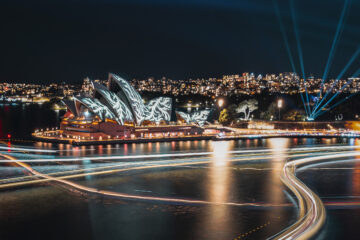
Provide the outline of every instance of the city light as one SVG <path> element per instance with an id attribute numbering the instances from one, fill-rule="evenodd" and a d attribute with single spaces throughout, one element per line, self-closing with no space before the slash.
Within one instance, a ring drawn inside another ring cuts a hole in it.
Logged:
<path id="1" fill-rule="evenodd" d="M 284 100 L 280 99 L 277 101 L 278 113 L 278 120 L 281 120 L 281 117 L 280 112 L 283 105 L 283 101 Z"/>
<path id="2" fill-rule="evenodd" d="M 218 100 L 218 105 L 221 109 L 222 108 L 224 104 L 224 100 L 221 98 L 219 99 Z"/>

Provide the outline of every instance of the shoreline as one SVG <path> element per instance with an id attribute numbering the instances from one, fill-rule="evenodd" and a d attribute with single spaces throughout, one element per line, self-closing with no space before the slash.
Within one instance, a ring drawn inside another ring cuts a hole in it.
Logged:
<path id="1" fill-rule="evenodd" d="M 193 136 L 184 137 L 168 138 L 149 138 L 127 139 L 121 139 L 99 140 L 87 140 L 65 139 L 61 139 L 53 137 L 40 137 L 33 134 L 32 137 L 35 141 L 42 142 L 60 143 L 71 144 L 77 146 L 88 145 L 117 144 L 140 143 L 166 142 L 181 141 L 199 141 L 206 140 L 219 141 L 242 140 L 252 139 L 273 138 L 360 138 L 360 134 L 335 134 L 331 135 L 325 134 L 296 134 L 298 135 L 290 134 L 273 134 L 245 135 L 241 135 L 219 136 L 215 135 Z"/>

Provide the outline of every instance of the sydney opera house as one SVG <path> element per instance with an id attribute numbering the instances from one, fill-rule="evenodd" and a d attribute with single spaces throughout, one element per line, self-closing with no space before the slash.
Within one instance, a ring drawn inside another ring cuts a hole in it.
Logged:
<path id="1" fill-rule="evenodd" d="M 189 113 L 178 111 L 173 114 L 172 98 L 166 97 L 159 97 L 151 100 L 145 103 L 139 93 L 124 79 L 114 74 L 109 74 L 108 85 L 105 86 L 95 82 L 91 82 L 94 90 L 92 96 L 74 96 L 73 100 L 63 100 L 67 107 L 67 111 L 62 119 L 59 133 L 61 137 L 68 138 L 101 140 L 104 139 L 116 139 L 160 137 L 173 137 L 202 134 L 203 130 L 202 126 L 206 123 L 211 110 L 205 110 Z"/>

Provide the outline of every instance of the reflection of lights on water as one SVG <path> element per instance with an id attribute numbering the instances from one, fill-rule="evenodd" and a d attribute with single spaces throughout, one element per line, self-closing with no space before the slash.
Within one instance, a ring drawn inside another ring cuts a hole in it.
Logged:
<path id="1" fill-rule="evenodd" d="M 156 153 L 159 153 L 160 151 L 160 143 L 158 142 L 156 142 Z"/>
<path id="2" fill-rule="evenodd" d="M 132 152 L 135 153 L 136 151 L 136 144 L 134 143 L 132 143 Z"/>
<path id="3" fill-rule="evenodd" d="M 125 143 L 124 146 L 124 155 L 128 155 L 128 144 Z"/>
<path id="4" fill-rule="evenodd" d="M 205 140 L 202 140 L 201 143 L 201 147 L 204 148 L 205 148 L 205 147 L 207 143 Z"/>
<path id="5" fill-rule="evenodd" d="M 331 144 L 332 140 L 327 138 L 323 138 L 322 141 L 323 144 Z"/>
<path id="6" fill-rule="evenodd" d="M 214 141 L 212 142 L 214 161 L 214 165 L 217 166 L 225 166 L 227 161 L 228 152 L 230 143 L 229 141 Z"/>
<path id="7" fill-rule="evenodd" d="M 283 202 L 282 183 L 280 177 L 285 161 L 286 163 L 287 156 L 286 152 L 288 148 L 289 143 L 289 139 L 283 138 L 274 138 L 269 140 L 269 147 L 272 153 L 273 157 L 270 162 L 270 167 L 271 169 L 267 189 L 269 189 L 268 192 L 269 195 L 268 198 L 272 203 L 279 203 Z"/>
<path id="8" fill-rule="evenodd" d="M 266 195 L 266 199 L 272 203 L 276 204 L 284 202 L 283 185 L 280 177 L 285 161 L 286 163 L 287 156 L 286 152 L 288 148 L 290 140 L 285 138 L 273 138 L 268 140 L 268 146 L 272 153 L 272 158 L 269 164 L 270 171 L 265 182 Z M 282 217 L 283 211 L 281 208 L 276 210 L 270 210 L 264 218 L 270 218 L 276 215 L 277 216 Z"/>
<path id="9" fill-rule="evenodd" d="M 247 148 L 250 147 L 250 140 L 248 138 L 246 141 L 246 146 Z"/>
<path id="10" fill-rule="evenodd" d="M 283 138 L 271 138 L 273 139 L 269 139 L 269 146 L 272 151 L 272 152 L 277 153 L 283 152 L 287 150 L 289 139 Z"/>
<path id="11" fill-rule="evenodd" d="M 78 155 L 79 151 L 79 148 L 77 147 L 73 147 L 72 150 L 72 155 L 74 156 L 78 156 L 79 154 Z"/>
<path id="12" fill-rule="evenodd" d="M 99 145 L 98 147 L 98 151 L 100 155 L 103 154 L 103 145 Z"/>
<path id="13" fill-rule="evenodd" d="M 81 146 L 81 155 L 84 156 L 86 155 L 86 146 Z"/>
<path id="14" fill-rule="evenodd" d="M 229 201 L 229 197 L 231 190 L 231 170 L 228 166 L 229 162 L 229 151 L 231 147 L 231 141 L 211 141 L 212 155 L 212 162 L 210 163 L 207 177 L 206 186 L 207 199 L 211 202 L 225 202 Z M 209 228 L 215 228 L 222 232 L 227 232 L 232 231 L 232 220 L 233 218 L 231 210 L 228 206 L 220 205 L 210 205 L 207 213 L 200 217 L 202 218 L 198 223 L 202 225 L 197 228 L 202 230 L 202 232 L 207 232 Z M 203 233 L 200 234 L 203 236 Z"/>

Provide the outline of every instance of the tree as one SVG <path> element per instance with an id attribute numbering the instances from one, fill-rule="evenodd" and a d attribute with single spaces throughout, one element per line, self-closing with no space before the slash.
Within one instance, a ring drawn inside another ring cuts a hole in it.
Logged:
<path id="1" fill-rule="evenodd" d="M 256 110 L 258 109 L 258 101 L 255 99 L 251 99 L 249 100 L 248 101 L 248 113 L 246 117 L 247 121 L 250 117 L 250 114 Z"/>
<path id="2" fill-rule="evenodd" d="M 244 114 L 244 118 L 241 119 L 245 120 L 249 120 L 250 116 L 250 114 L 254 111 L 258 109 L 258 101 L 255 99 L 249 99 L 251 100 L 246 100 L 241 102 L 238 106 L 236 110 L 237 113 L 242 113 Z"/>
<path id="3" fill-rule="evenodd" d="M 283 119 L 289 121 L 304 121 L 306 118 L 304 111 L 300 110 L 293 109 L 291 110 L 290 110 L 283 115 Z"/>
<path id="4" fill-rule="evenodd" d="M 229 111 L 227 109 L 223 109 L 220 113 L 219 117 L 219 121 L 221 124 L 225 124 L 224 125 L 229 123 L 230 122 L 230 118 Z"/>
<path id="5" fill-rule="evenodd" d="M 236 104 L 232 104 L 227 108 L 229 117 L 229 121 L 232 122 L 238 119 L 238 113 L 236 112 L 237 106 Z"/>
<path id="6" fill-rule="evenodd" d="M 243 119 L 247 118 L 246 117 L 247 101 L 247 100 L 243 101 L 238 105 L 238 106 L 236 110 L 236 112 L 241 114 L 242 113 L 244 114 L 244 118 L 240 118 Z"/>
<path id="7" fill-rule="evenodd" d="M 261 118 L 266 120 L 270 120 L 274 119 L 277 115 L 276 114 L 278 113 L 277 102 L 275 101 L 273 101 L 269 106 L 267 110 L 266 111 L 261 113 L 260 116 Z"/>

